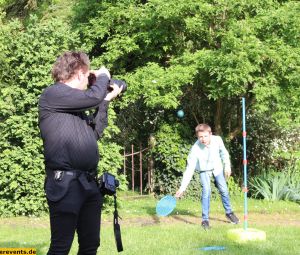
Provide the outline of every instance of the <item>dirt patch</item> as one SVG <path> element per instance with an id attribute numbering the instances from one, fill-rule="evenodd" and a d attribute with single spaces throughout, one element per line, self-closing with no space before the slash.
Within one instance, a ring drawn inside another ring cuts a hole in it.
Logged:
<path id="1" fill-rule="evenodd" d="M 139 226 L 143 226 L 163 224 L 177 224 L 181 223 L 199 225 L 201 224 L 201 217 L 186 215 L 172 215 L 165 217 L 159 217 L 155 215 L 150 215 L 148 216 L 125 218 L 120 219 L 120 224 L 125 225 Z M 299 213 L 287 214 L 278 214 L 252 213 L 248 215 L 248 221 L 249 225 L 262 226 L 266 225 L 281 226 L 295 226 L 300 227 L 300 211 Z M 0 219 L 0 225 L 2 226 L 6 225 L 12 227 L 24 227 L 49 228 L 49 218 L 39 218 L 19 217 L 16 218 L 4 218 Z M 230 223 L 225 217 L 225 215 L 219 214 L 212 214 L 210 219 L 211 225 L 228 224 Z M 106 219 L 102 220 L 102 225 L 112 225 L 113 214 L 111 217 L 106 217 Z M 240 219 L 241 225 L 244 222 L 243 215 L 237 215 Z"/>
<path id="2" fill-rule="evenodd" d="M 121 224 L 139 226 L 143 226 L 159 224 L 167 224 L 184 223 L 188 224 L 201 225 L 201 217 L 192 216 L 184 215 L 170 215 L 172 216 L 164 217 L 151 216 L 145 217 L 139 217 L 119 220 Z M 258 225 L 265 226 L 263 225 L 288 226 L 296 226 L 300 227 L 300 214 L 267 214 L 251 213 L 251 215 L 248 215 L 248 221 L 249 225 Z M 221 224 L 229 224 L 229 221 L 225 217 L 225 215 L 211 215 L 210 221 L 212 225 Z M 112 224 L 111 220 L 104 220 L 101 222 L 105 225 Z M 240 219 L 240 224 L 244 222 L 243 215 L 237 215 Z"/>

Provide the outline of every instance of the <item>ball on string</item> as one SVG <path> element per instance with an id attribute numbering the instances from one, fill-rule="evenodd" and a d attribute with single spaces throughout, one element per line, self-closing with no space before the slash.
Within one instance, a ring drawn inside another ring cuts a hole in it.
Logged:
<path id="1" fill-rule="evenodd" d="M 184 111 L 182 110 L 178 110 L 177 113 L 177 117 L 182 118 L 184 117 Z"/>

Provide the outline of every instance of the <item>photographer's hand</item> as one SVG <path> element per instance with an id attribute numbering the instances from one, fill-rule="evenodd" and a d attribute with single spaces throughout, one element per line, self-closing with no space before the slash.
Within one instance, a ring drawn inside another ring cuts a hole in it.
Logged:
<path id="1" fill-rule="evenodd" d="M 91 73 L 93 74 L 97 77 L 101 75 L 106 75 L 110 80 L 111 78 L 111 77 L 110 73 L 106 67 L 102 66 L 100 69 L 96 70 L 90 70 L 90 74 Z"/>
<path id="2" fill-rule="evenodd" d="M 123 86 L 119 87 L 118 85 L 114 84 L 110 85 L 110 86 L 112 89 L 112 91 L 107 94 L 104 100 L 109 101 L 110 101 L 115 98 L 122 92 Z"/>

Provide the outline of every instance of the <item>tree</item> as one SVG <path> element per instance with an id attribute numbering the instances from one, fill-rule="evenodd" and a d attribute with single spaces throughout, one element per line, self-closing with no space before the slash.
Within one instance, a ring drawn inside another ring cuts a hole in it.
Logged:
<path id="1" fill-rule="evenodd" d="M 92 6 L 94 15 L 80 25 L 82 36 L 94 57 L 94 65 L 106 64 L 117 74 L 128 82 L 129 89 L 120 104 L 121 112 L 118 123 L 124 134 L 122 142 L 126 144 L 141 139 L 146 144 L 148 134 L 158 132 L 162 124 L 166 122 L 175 127 L 178 119 L 174 118 L 174 110 L 181 106 L 186 114 L 183 123 L 190 128 L 190 136 L 195 125 L 200 122 L 206 122 L 212 125 L 216 133 L 225 136 L 227 143 L 240 143 L 241 129 L 241 97 L 246 96 L 248 116 L 257 122 L 265 120 L 259 116 L 268 115 L 272 119 L 271 123 L 283 129 L 299 126 L 299 42 L 296 36 L 300 33 L 299 22 L 299 2 L 291 1 L 252 0 L 248 1 L 225 1 L 221 0 L 211 1 L 174 1 L 153 0 L 145 2 L 131 0 L 122 1 L 103 1 Z M 233 158 L 236 169 L 240 166 L 240 158 Z M 276 131 L 270 139 L 270 143 L 281 133 Z M 273 147 L 264 147 L 266 155 Z M 261 134 L 266 130 L 257 130 Z M 125 119 L 121 114 L 127 114 Z"/>
<path id="2" fill-rule="evenodd" d="M 44 209 L 42 185 L 42 165 L 41 142 L 37 128 L 37 99 L 42 89 L 51 83 L 49 72 L 56 56 L 65 50 L 82 48 L 89 53 L 94 69 L 103 64 L 110 68 L 114 78 L 125 79 L 128 84 L 128 89 L 121 99 L 113 102 L 110 112 L 110 124 L 103 137 L 100 149 L 102 157 L 99 167 L 117 174 L 121 164 L 120 148 L 133 143 L 147 146 L 150 135 L 156 137 L 157 143 L 151 152 L 155 159 L 157 181 L 165 178 L 170 187 L 159 187 L 159 191 L 175 189 L 171 184 L 179 177 L 184 167 L 184 158 L 194 138 L 194 127 L 201 121 L 211 125 L 217 134 L 222 135 L 230 149 L 235 173 L 241 171 L 241 97 L 246 97 L 249 140 L 250 174 L 256 174 L 257 169 L 262 170 L 273 164 L 280 170 L 282 154 L 278 149 L 269 157 L 278 144 L 295 155 L 299 151 L 296 145 L 299 134 L 299 93 L 300 44 L 298 36 L 300 32 L 300 3 L 296 1 L 252 0 L 179 0 L 154 0 L 88 1 L 80 0 L 73 7 L 73 19 L 54 15 L 56 19 L 50 19 L 47 10 L 40 20 L 36 17 L 26 20 L 26 26 L 17 20 L 6 21 L 7 17 L 2 14 L 0 32 L 0 143 L 1 154 L 0 169 L 0 212 L 18 214 L 27 213 L 31 214 Z M 175 114 L 178 108 L 185 110 L 185 117 L 179 120 Z M 33 177 L 36 181 L 29 185 Z"/>
<path id="3" fill-rule="evenodd" d="M 38 5 L 39 4 L 43 2 L 40 0 L 0 0 L 0 8 L 4 10 L 7 14 L 8 16 L 13 17 L 22 17 L 28 14 L 30 11 L 35 10 L 37 9 Z"/>

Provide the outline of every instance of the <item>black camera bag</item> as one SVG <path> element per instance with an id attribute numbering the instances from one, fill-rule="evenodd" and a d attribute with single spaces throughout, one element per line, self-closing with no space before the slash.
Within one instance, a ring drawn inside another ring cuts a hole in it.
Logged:
<path id="1" fill-rule="evenodd" d="M 117 209 L 117 204 L 116 189 L 119 185 L 119 181 L 115 179 L 115 176 L 107 172 L 105 172 L 100 176 L 99 181 L 99 188 L 102 194 L 105 195 L 109 195 L 114 196 L 114 207 L 115 211 L 114 212 L 114 223 L 113 221 L 114 229 L 114 233 L 116 245 L 118 252 L 124 251 L 123 250 L 123 248 L 121 236 L 121 231 L 120 226 L 118 222 L 119 217 Z"/>

